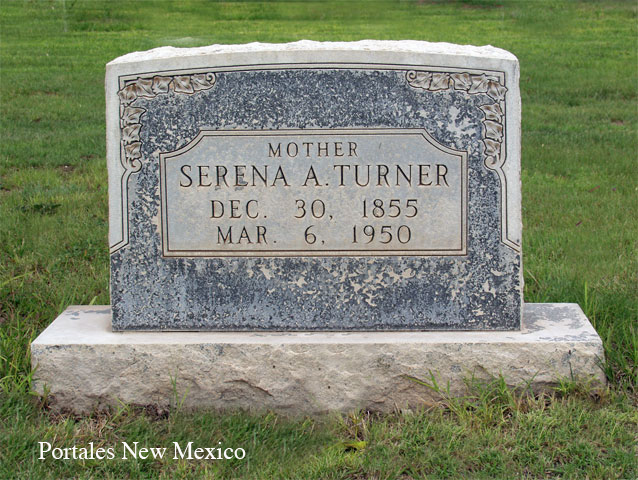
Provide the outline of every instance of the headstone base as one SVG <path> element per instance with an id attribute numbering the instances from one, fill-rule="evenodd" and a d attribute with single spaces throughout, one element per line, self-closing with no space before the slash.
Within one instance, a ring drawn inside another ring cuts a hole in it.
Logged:
<path id="1" fill-rule="evenodd" d="M 604 354 L 601 340 L 577 304 L 525 304 L 522 332 L 401 332 L 311 333 L 147 332 L 117 333 L 111 331 L 111 311 L 109 306 L 72 306 L 60 315 L 31 345 L 35 391 L 46 394 L 53 410 L 86 413 L 124 403 L 165 408 L 177 400 L 186 408 L 270 410 L 291 415 L 362 409 L 385 411 L 431 404 L 438 395 L 413 379 L 428 380 L 433 373 L 441 386 L 448 383 L 452 395 L 465 394 L 464 380 L 472 376 L 480 378 L 502 375 L 508 384 L 543 389 L 561 379 L 578 378 L 604 383 L 605 377 L 599 366 Z"/>

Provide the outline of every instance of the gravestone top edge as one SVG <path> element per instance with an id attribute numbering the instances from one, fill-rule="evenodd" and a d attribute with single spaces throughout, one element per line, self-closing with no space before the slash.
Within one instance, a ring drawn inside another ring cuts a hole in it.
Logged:
<path id="1" fill-rule="evenodd" d="M 150 50 L 132 52 L 116 58 L 107 64 L 107 69 L 114 66 L 145 61 L 156 61 L 181 57 L 193 57 L 230 54 L 248 54 L 253 55 L 263 53 L 286 53 L 315 51 L 320 52 L 338 52 L 351 53 L 380 52 L 437 55 L 457 57 L 474 57 L 484 60 L 509 61 L 518 64 L 518 59 L 511 52 L 489 45 L 484 46 L 460 45 L 442 42 L 430 42 L 411 40 L 388 41 L 384 40 L 364 40 L 352 42 L 322 42 L 307 40 L 301 40 L 296 42 L 286 43 L 263 43 L 257 42 L 232 45 L 216 44 L 208 46 L 183 48 L 167 46 L 155 48 Z"/>

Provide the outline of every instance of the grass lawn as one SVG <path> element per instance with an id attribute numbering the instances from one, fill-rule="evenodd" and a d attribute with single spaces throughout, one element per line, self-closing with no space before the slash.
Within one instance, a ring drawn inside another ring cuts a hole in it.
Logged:
<path id="1" fill-rule="evenodd" d="M 635 1 L 387 1 L 263 2 L 30 0 L 0 1 L 0 478 L 370 478 L 638 478 L 638 6 Z M 609 388 L 601 389 L 567 378 L 552 395 L 537 397 L 516 393 L 497 380 L 490 384 L 470 384 L 467 399 L 444 398 L 436 408 L 378 416 L 363 412 L 320 419 L 287 419 L 274 415 L 192 413 L 181 411 L 177 400 L 170 413 L 124 407 L 109 414 L 78 418 L 49 413 L 45 401 L 30 394 L 30 342 L 69 304 L 109 304 L 104 99 L 104 64 L 121 54 L 165 45 L 198 46 L 216 43 L 285 42 L 307 38 L 313 40 L 408 39 L 497 46 L 513 52 L 521 61 L 522 125 L 522 157 L 525 299 L 529 302 L 579 302 L 604 341 Z M 246 456 L 243 460 L 191 461 L 164 459 L 122 460 L 122 441 L 155 448 L 194 442 L 194 446 L 244 448 Z M 117 460 L 37 460 L 40 440 L 58 447 L 115 447 Z"/>

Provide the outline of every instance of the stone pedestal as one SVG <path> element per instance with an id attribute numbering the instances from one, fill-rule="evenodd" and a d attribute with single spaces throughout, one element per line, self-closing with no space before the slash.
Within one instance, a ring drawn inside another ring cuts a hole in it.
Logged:
<path id="1" fill-rule="evenodd" d="M 271 410 L 287 414 L 312 414 L 360 409 L 384 411 L 427 404 L 437 398 L 431 390 L 413 381 L 409 377 L 427 380 L 432 372 L 442 386 L 449 382 L 451 393 L 461 395 L 465 392 L 463 380 L 472 375 L 481 378 L 503 375 L 509 385 L 522 386 L 529 382 L 534 389 L 542 389 L 562 378 L 593 378 L 597 382 L 606 382 L 599 365 L 603 358 L 603 343 L 577 304 L 525 304 L 522 330 L 518 332 L 272 332 L 123 332 L 111 331 L 111 309 L 107 306 L 72 306 L 60 315 L 31 345 L 36 392 L 47 392 L 53 409 L 81 413 L 116 405 L 120 401 L 128 404 L 168 406 L 178 395 L 186 408 Z"/>

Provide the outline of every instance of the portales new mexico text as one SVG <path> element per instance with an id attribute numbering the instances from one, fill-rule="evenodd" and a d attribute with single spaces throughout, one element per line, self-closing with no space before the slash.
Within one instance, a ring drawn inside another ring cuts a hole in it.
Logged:
<path id="1" fill-rule="evenodd" d="M 243 459 L 247 452 L 242 448 L 225 448 L 220 441 L 216 447 L 195 447 L 191 441 L 186 445 L 181 445 L 177 442 L 173 442 L 171 447 L 144 447 L 135 442 L 128 443 L 123 441 L 118 446 L 102 447 L 95 447 L 92 441 L 85 447 L 72 446 L 64 448 L 54 447 L 48 442 L 39 442 L 39 460 L 50 458 L 57 460 L 109 460 L 120 459 L 124 460 L 133 459 L 161 459 L 168 457 L 177 460 L 218 460 Z"/>

